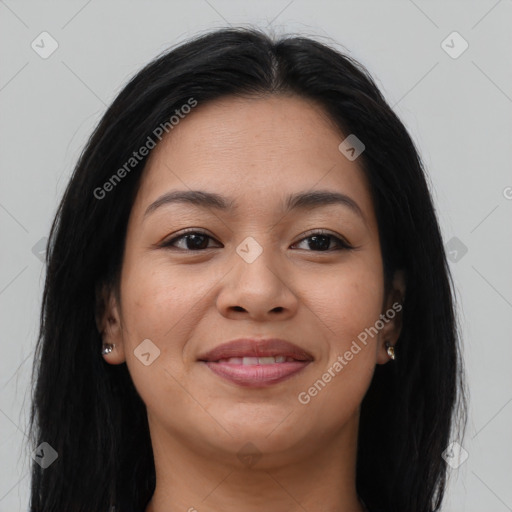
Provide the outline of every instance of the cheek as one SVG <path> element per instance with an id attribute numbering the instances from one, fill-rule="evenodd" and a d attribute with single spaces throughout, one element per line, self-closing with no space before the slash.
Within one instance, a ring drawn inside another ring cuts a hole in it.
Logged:
<path id="1" fill-rule="evenodd" d="M 334 326 L 333 331 L 339 334 L 344 346 L 348 338 L 354 339 L 377 321 L 381 312 L 382 298 L 382 289 L 378 282 L 374 282 L 373 286 L 369 281 L 359 280 L 352 275 L 350 282 L 342 281 L 338 287 L 334 286 L 331 293 L 336 293 L 337 299 L 332 298 L 332 304 L 330 313 Z"/>
<path id="2" fill-rule="evenodd" d="M 370 328 L 375 325 L 381 313 L 383 294 L 383 279 L 379 258 L 355 259 L 335 273 L 320 288 L 318 280 L 311 288 L 315 311 L 319 319 L 319 335 L 324 339 L 319 341 L 325 348 L 326 357 L 319 366 L 315 377 L 303 391 L 301 403 L 308 402 L 315 414 L 321 414 L 323 406 L 329 408 L 333 417 L 345 419 L 357 409 L 371 382 L 376 364 L 378 335 Z M 339 405 L 332 409 L 334 403 Z"/>
<path id="3" fill-rule="evenodd" d="M 333 342 L 333 349 L 342 350 L 354 339 L 377 321 L 381 312 L 383 300 L 383 278 L 380 261 L 374 259 L 355 258 L 352 262 L 331 273 L 321 285 L 315 276 L 311 278 L 310 295 L 309 299 L 315 306 L 315 311 L 323 323 L 324 330 Z"/>
<path id="4" fill-rule="evenodd" d="M 184 330 L 195 321 L 195 311 L 208 284 L 204 282 L 199 283 L 185 273 L 176 271 L 164 265 L 153 262 L 145 261 L 142 257 L 135 266 L 127 267 L 123 283 L 123 314 L 125 318 L 126 333 L 131 346 L 136 345 L 141 339 L 150 338 L 163 351 L 176 350 L 180 349 L 179 342 L 181 338 L 179 333 L 183 334 Z M 173 343 L 167 342 L 173 339 Z"/>
<path id="5" fill-rule="evenodd" d="M 122 284 L 123 341 L 127 366 L 135 387 L 150 410 L 159 410 L 171 395 L 177 404 L 182 397 L 177 381 L 181 382 L 185 371 L 183 353 L 186 341 L 197 322 L 198 305 L 208 283 L 191 282 L 183 273 L 173 271 L 166 266 L 140 258 L 132 266 L 128 259 L 123 269 Z M 149 340 L 153 344 L 143 353 L 139 348 L 143 340 Z M 149 351 L 150 365 L 145 365 L 140 355 Z"/>

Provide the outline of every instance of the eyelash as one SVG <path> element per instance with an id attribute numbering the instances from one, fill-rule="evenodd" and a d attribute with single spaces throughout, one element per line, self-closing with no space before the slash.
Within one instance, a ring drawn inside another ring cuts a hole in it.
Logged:
<path id="1" fill-rule="evenodd" d="M 329 249 L 322 251 L 309 250 L 308 252 L 316 252 L 320 253 L 331 252 L 334 250 L 350 250 L 355 248 L 343 239 L 327 231 L 321 229 L 306 232 L 304 237 L 294 244 L 295 245 L 305 240 L 314 236 L 326 236 L 337 241 L 338 249 Z M 160 244 L 160 247 L 175 250 L 193 252 L 201 252 L 211 248 L 211 247 L 200 249 L 183 249 L 172 246 L 173 244 L 179 240 L 184 239 L 189 235 L 193 234 L 202 235 L 214 240 L 215 239 L 205 232 L 192 229 L 184 232 L 178 236 L 171 239 Z"/>

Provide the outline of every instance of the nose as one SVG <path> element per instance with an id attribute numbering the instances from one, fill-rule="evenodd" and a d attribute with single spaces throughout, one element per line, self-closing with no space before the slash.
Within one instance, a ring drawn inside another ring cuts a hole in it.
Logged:
<path id="1" fill-rule="evenodd" d="M 228 318 L 237 318 L 244 317 L 259 321 L 270 320 L 285 320 L 295 315 L 298 308 L 298 298 L 291 282 L 291 272 L 285 268 L 285 262 L 276 256 L 270 249 L 258 250 L 256 258 L 254 253 L 249 258 L 245 257 L 244 249 L 254 250 L 254 246 L 240 244 L 229 263 L 233 269 L 224 277 L 222 288 L 217 297 L 217 306 L 222 315 Z"/>

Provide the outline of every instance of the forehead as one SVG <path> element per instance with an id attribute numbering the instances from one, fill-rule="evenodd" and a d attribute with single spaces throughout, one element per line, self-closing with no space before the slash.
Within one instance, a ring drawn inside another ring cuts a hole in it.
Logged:
<path id="1" fill-rule="evenodd" d="M 197 106 L 173 128 L 153 150 L 147 162 L 135 207 L 142 209 L 166 191 L 197 189 L 213 191 L 231 198 L 238 198 L 235 203 L 242 206 L 254 200 L 264 201 L 269 206 L 290 193 L 316 189 L 329 189 L 352 196 L 363 210 L 373 210 L 365 177 L 357 162 L 348 160 L 337 148 L 345 137 L 323 109 L 317 104 L 299 97 L 274 95 L 265 97 L 238 98 L 228 97 Z"/>

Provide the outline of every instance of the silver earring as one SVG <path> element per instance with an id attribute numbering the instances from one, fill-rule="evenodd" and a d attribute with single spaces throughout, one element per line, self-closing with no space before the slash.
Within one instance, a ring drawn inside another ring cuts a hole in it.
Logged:
<path id="1" fill-rule="evenodd" d="M 387 353 L 389 357 L 393 360 L 395 360 L 396 356 L 395 354 L 395 350 L 394 346 L 390 345 L 389 341 L 385 343 Z"/>
<path id="2" fill-rule="evenodd" d="M 102 352 L 101 350 L 102 355 L 107 355 L 112 352 L 115 346 L 115 344 L 107 343 L 103 343 L 102 348 Z"/>

